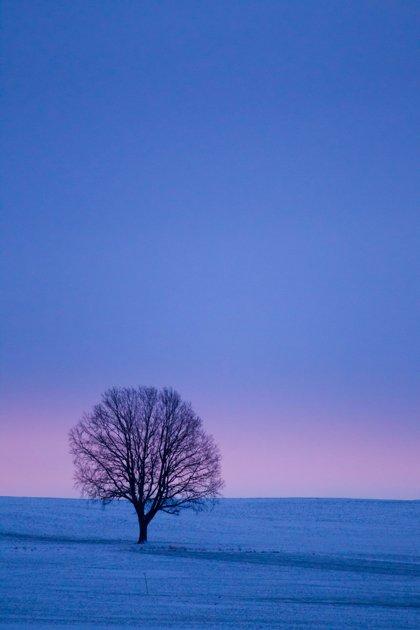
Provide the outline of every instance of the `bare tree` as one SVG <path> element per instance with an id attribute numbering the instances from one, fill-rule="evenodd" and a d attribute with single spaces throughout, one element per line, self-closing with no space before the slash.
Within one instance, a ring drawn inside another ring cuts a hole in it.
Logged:
<path id="1" fill-rule="evenodd" d="M 75 466 L 75 482 L 85 496 L 107 502 L 124 498 L 133 504 L 139 520 L 139 543 L 146 542 L 149 523 L 159 511 L 175 514 L 184 508 L 202 509 L 218 495 L 223 483 L 221 479 L 219 451 L 212 437 L 203 432 L 201 419 L 195 414 L 190 404 L 183 401 L 174 389 L 136 388 L 113 388 L 106 391 L 101 400 L 69 433 L 70 448 Z"/>

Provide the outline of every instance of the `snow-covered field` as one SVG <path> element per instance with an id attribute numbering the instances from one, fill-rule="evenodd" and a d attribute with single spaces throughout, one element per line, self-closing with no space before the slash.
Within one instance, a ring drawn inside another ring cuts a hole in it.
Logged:
<path id="1" fill-rule="evenodd" d="M 199 514 L 187 512 L 178 517 L 158 515 L 149 528 L 150 542 L 143 546 L 136 545 L 137 527 L 135 516 L 129 505 L 121 503 L 103 507 L 83 500 L 0 498 L 0 618 L 2 627 L 67 625 L 72 624 L 87 628 L 97 625 L 151 627 L 249 627 L 402 628 L 420 628 L 420 569 L 419 544 L 420 502 L 288 499 L 221 500 L 212 512 Z"/>

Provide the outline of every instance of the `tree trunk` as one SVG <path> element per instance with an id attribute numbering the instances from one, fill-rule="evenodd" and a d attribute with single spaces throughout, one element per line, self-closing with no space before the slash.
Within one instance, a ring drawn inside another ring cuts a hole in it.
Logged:
<path id="1" fill-rule="evenodd" d="M 138 543 L 141 544 L 147 542 L 147 530 L 148 524 L 147 520 L 143 517 L 139 517 L 139 534 Z"/>

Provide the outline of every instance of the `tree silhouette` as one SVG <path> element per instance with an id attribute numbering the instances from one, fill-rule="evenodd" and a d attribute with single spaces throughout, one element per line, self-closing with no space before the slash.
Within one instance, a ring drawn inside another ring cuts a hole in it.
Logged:
<path id="1" fill-rule="evenodd" d="M 133 504 L 139 520 L 139 543 L 146 542 L 149 523 L 159 511 L 175 514 L 184 508 L 202 509 L 213 499 L 217 497 L 222 486 L 219 451 L 212 437 L 204 432 L 201 419 L 195 414 L 190 404 L 183 401 L 175 390 L 166 388 L 159 390 L 153 387 L 123 388 L 114 387 L 105 392 L 100 403 L 94 406 L 70 432 L 69 441 L 75 467 L 75 481 L 84 496 L 106 502 L 116 499 L 125 499 Z"/>

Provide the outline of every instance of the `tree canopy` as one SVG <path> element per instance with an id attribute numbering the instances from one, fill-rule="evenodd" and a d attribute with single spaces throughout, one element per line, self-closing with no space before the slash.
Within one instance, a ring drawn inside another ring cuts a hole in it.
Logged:
<path id="1" fill-rule="evenodd" d="M 123 388 L 114 387 L 104 393 L 100 402 L 71 429 L 69 437 L 75 468 L 75 481 L 84 496 L 106 502 L 125 498 L 133 504 L 139 520 L 139 542 L 146 542 L 148 524 L 159 511 L 175 514 L 184 508 L 201 509 L 218 496 L 223 484 L 221 477 L 220 453 L 212 437 L 203 430 L 202 422 L 189 403 L 185 402 L 175 390 L 168 388 L 159 390 L 153 387 Z"/>

